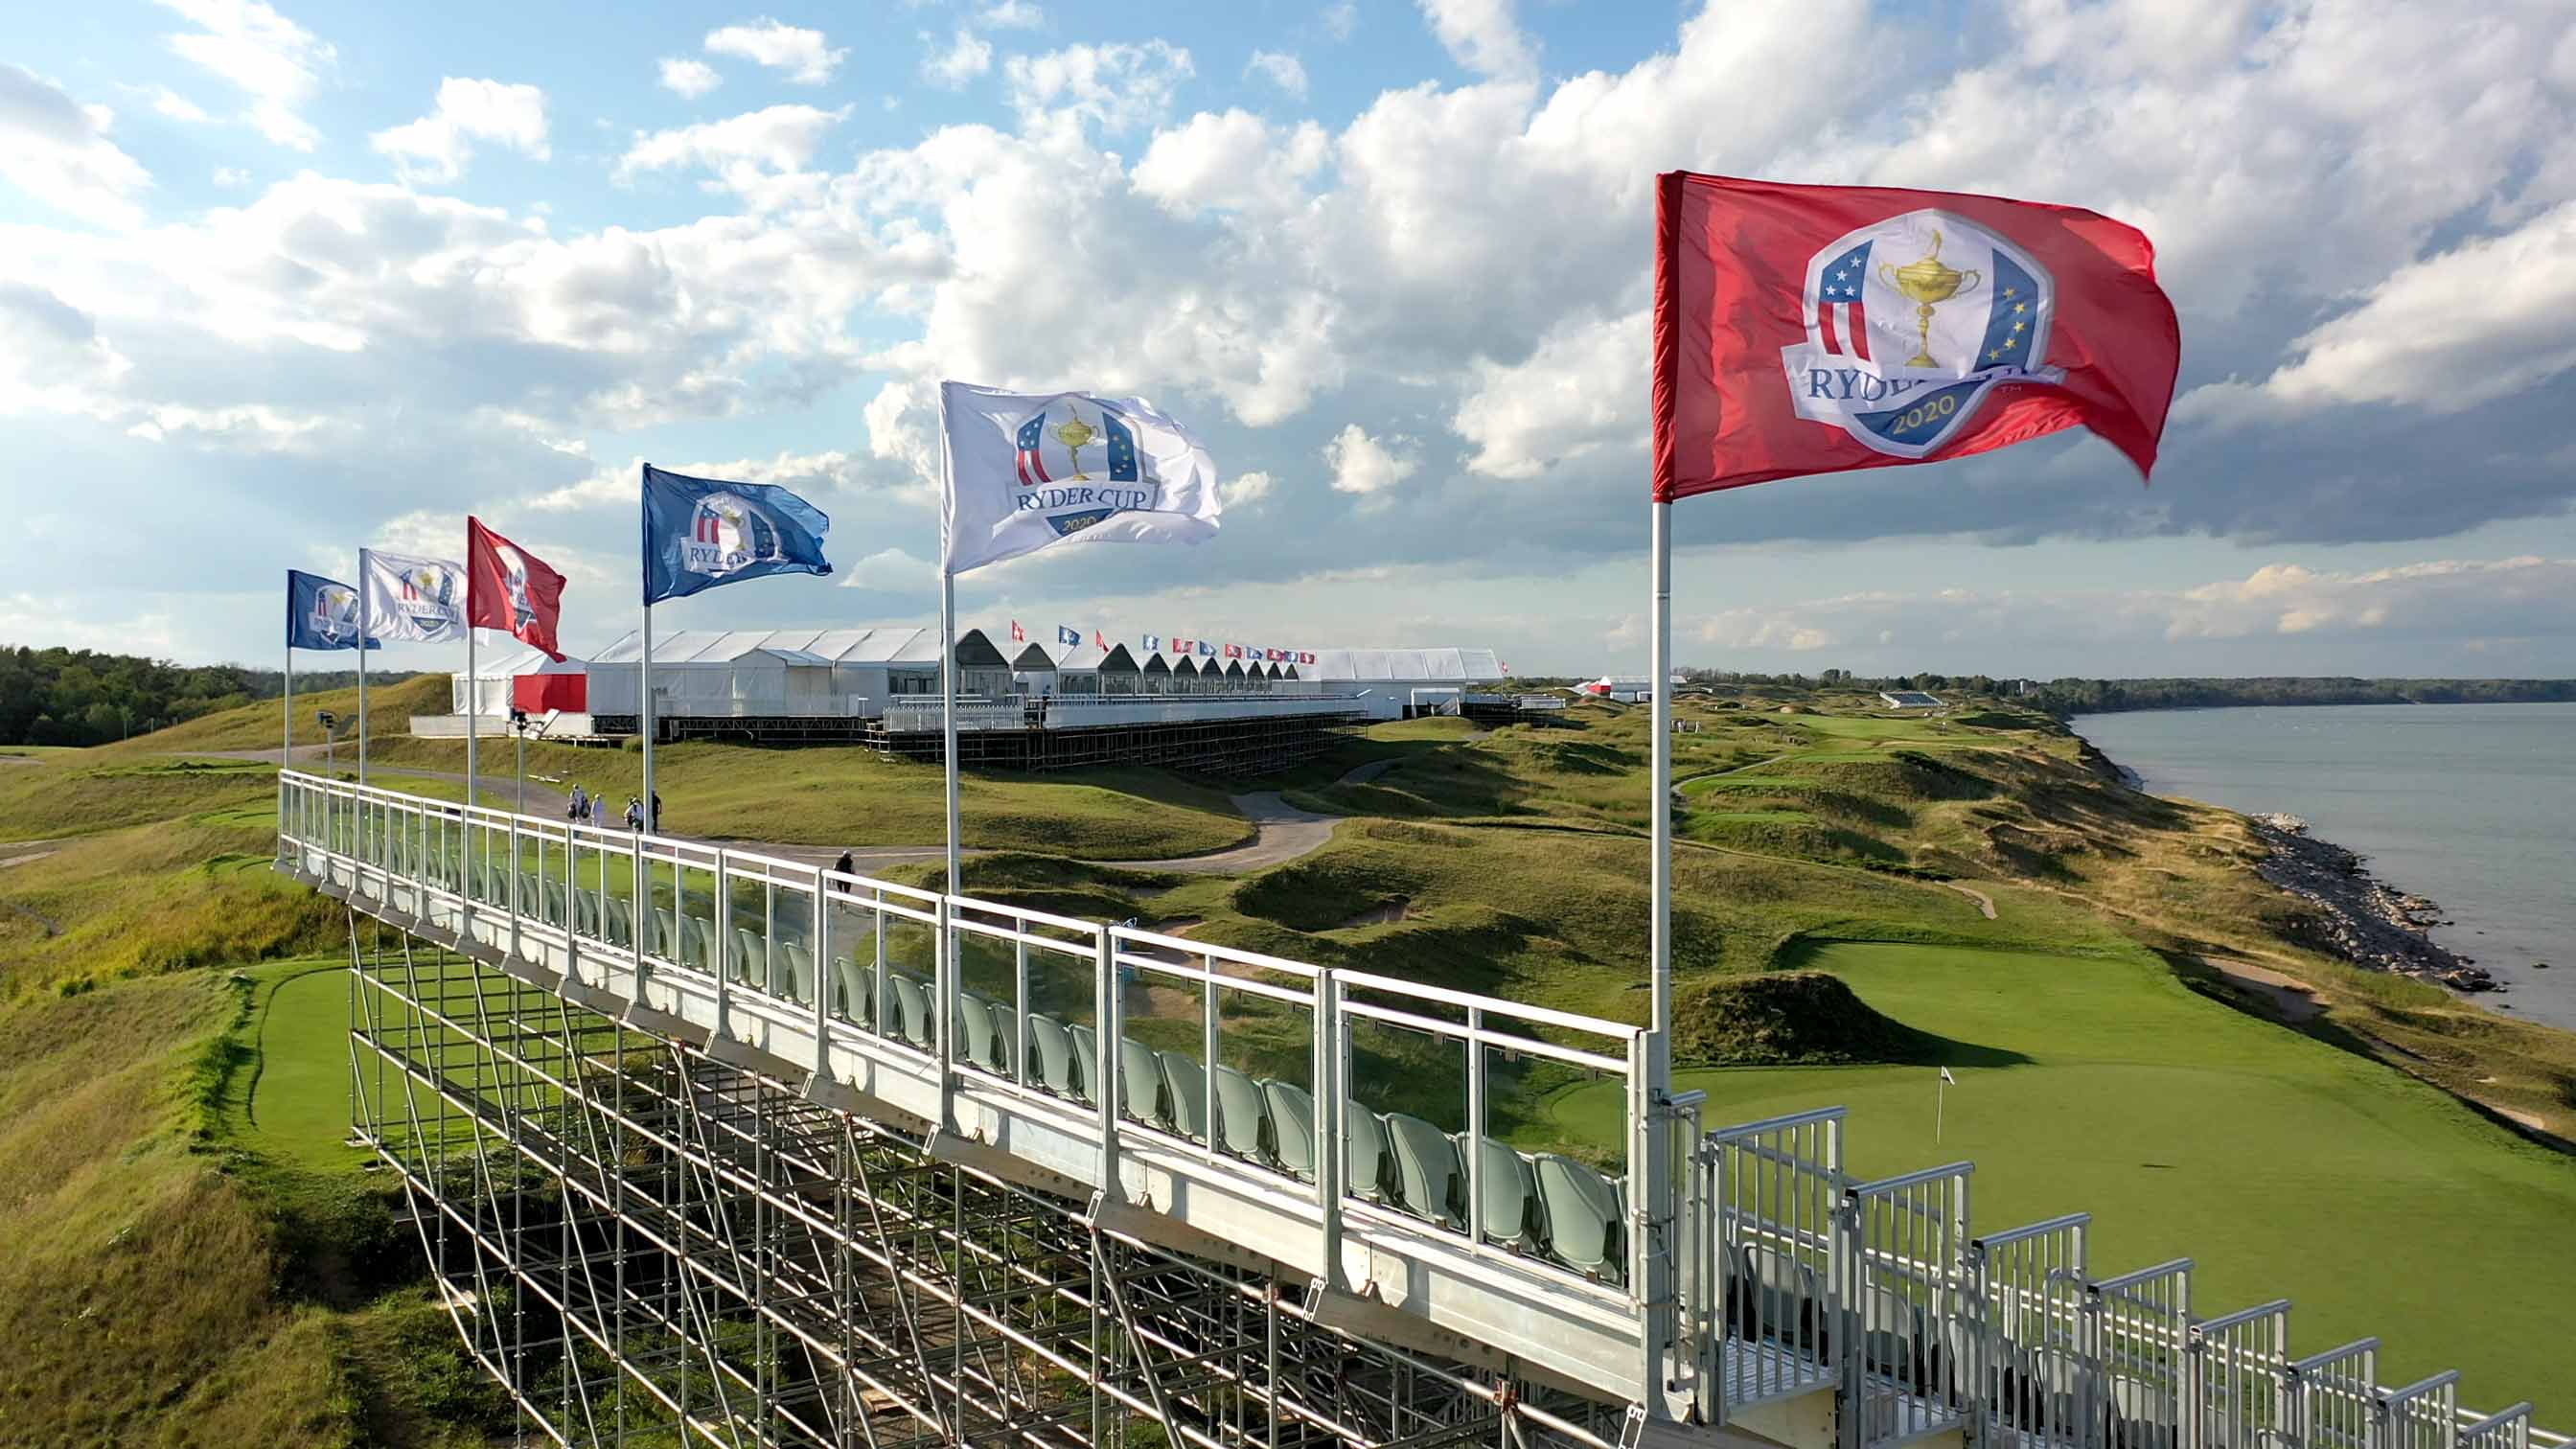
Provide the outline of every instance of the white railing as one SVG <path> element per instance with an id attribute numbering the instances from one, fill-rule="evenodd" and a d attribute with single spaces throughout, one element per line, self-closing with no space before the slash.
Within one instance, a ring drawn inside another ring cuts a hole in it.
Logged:
<path id="1" fill-rule="evenodd" d="M 1622 1369 L 1592 1381 L 1715 1425 L 1812 1392 L 1838 1395 L 1836 1449 L 1871 1449 L 1949 1430 L 1996 1449 L 2561 1449 L 2571 1441 L 2533 1426 L 2527 1403 L 2487 1416 L 2457 1405 L 2455 1374 L 2381 1386 L 2374 1339 L 2293 1358 L 2287 1300 L 2206 1319 L 2193 1316 L 2189 1259 L 2094 1279 L 2083 1214 L 1972 1237 L 1966 1163 L 1865 1183 L 1847 1172 L 1839 1107 L 1699 1134 L 1691 1101 L 1646 1110 L 1646 1033 L 1615 1022 L 821 869 L 774 856 L 425 799 L 289 771 L 280 774 L 281 863 L 516 960 L 560 962 L 567 996 L 653 1010 L 876 1091 L 917 1088 L 939 1127 L 971 1137 L 993 1101 L 1076 1133 L 1104 1191 L 1142 1182 L 1149 1200 L 1267 1254 L 1286 1250 L 1256 1224 L 1283 1221 L 1314 1237 L 1319 1279 L 1371 1298 L 1374 1274 L 1435 1258 L 1461 1282 L 1503 1286 L 1518 1309 L 1466 1321 L 1509 1354 L 1544 1363 L 1567 1322 L 1610 1335 Z M 1589 1138 L 1563 1127 L 1542 1101 L 1588 1082 L 1614 1084 L 1623 1109 Z M 1688 1148 L 1687 1185 L 1665 1212 L 1631 1191 L 1648 1152 Z M 1229 1189 L 1294 1214 L 1200 1217 L 1187 1199 Z M 1679 1312 L 1641 1299 L 1668 1254 Z"/>
<path id="2" fill-rule="evenodd" d="M 281 855 L 338 885 L 523 960 L 566 961 L 565 980 L 641 1003 L 674 991 L 711 1011 L 715 1036 L 765 1050 L 803 1041 L 821 1069 L 849 1052 L 934 1073 L 943 1108 L 963 1086 L 1095 1112 L 1107 1155 L 1147 1149 L 1230 1173 L 1253 1172 L 1312 1202 L 1330 1263 L 1345 1233 L 1384 1243 L 1426 1238 L 1502 1273 L 1537 1277 L 1634 1316 L 1645 1247 L 1623 1182 L 1638 1149 L 1631 1116 L 1589 1138 L 1551 1129 L 1540 1096 L 1594 1079 L 1634 1101 L 1645 1033 L 1633 1026 L 847 874 L 756 852 L 474 807 L 286 772 L 280 782 Z"/>

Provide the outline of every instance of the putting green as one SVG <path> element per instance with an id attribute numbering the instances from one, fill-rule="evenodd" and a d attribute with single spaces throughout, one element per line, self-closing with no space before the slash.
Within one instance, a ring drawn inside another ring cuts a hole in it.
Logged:
<path id="1" fill-rule="evenodd" d="M 2197 1259 L 2193 1306 L 2205 1317 L 2280 1295 L 2293 1298 L 2293 1340 L 2303 1353 L 2374 1333 L 2384 1339 L 2382 1380 L 2398 1384 L 2448 1366 L 2464 1370 L 2463 1401 L 2490 1410 L 2529 1396 L 2549 1423 L 2576 1416 L 2559 1343 L 2564 1304 L 2576 1298 L 2576 1164 L 2525 1143 L 2434 1089 L 2381 1066 L 2198 997 L 2149 956 L 2079 957 L 1891 944 L 1834 944 L 1799 963 L 1835 971 L 1875 1010 L 1959 1043 L 1940 1143 L 1933 1142 L 1937 1076 L 1927 1067 L 1728 1069 L 1682 1072 L 1681 1086 L 1707 1088 L 1710 1126 L 1835 1104 L 1850 1107 L 1846 1167 L 1865 1178 L 1973 1159 L 1973 1223 L 1988 1232 L 2075 1210 L 2093 1212 L 2093 1270 L 2103 1276 L 2177 1256 Z M 1615 1093 L 1589 1089 L 1558 1099 L 1556 1111 L 1585 1125 L 1618 1110 Z"/>
<path id="2" fill-rule="evenodd" d="M 260 1055 L 251 1097 L 250 1118 L 259 1145 L 283 1159 L 314 1168 L 344 1169 L 362 1154 L 343 1145 L 351 1130 L 348 973 L 345 967 L 298 966 L 262 986 L 251 1036 Z"/>

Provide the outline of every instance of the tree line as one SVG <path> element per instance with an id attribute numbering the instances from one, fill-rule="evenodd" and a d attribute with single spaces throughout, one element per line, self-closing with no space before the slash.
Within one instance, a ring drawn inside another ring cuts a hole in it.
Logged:
<path id="1" fill-rule="evenodd" d="M 184 666 L 168 660 L 84 650 L 0 646 L 0 745 L 95 745 L 162 728 L 208 713 L 280 696 L 283 672 L 230 665 Z M 352 687 L 357 679 L 354 670 L 297 672 L 298 691 Z M 390 683 L 411 677 L 411 673 L 371 673 L 371 683 Z"/>
<path id="2" fill-rule="evenodd" d="M 2060 679 L 2034 685 L 2023 701 L 2059 716 L 2138 710 L 2248 706 L 2449 703 L 2576 702 L 2576 679 L 2425 679 L 2337 677 L 2249 677 L 2243 678 Z"/>

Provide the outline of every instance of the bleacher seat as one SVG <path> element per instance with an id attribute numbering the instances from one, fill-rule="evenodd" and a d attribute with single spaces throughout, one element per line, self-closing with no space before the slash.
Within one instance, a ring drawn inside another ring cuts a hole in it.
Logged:
<path id="1" fill-rule="evenodd" d="M 1165 1094 L 1167 1123 L 1173 1130 L 1195 1142 L 1205 1143 L 1208 1139 L 1206 1118 L 1207 1098 L 1207 1077 L 1197 1059 L 1184 1053 L 1167 1051 L 1157 1054 Z"/>
<path id="2" fill-rule="evenodd" d="M 1371 1202 L 1388 1202 L 1393 1168 L 1384 1119 L 1363 1104 L 1353 1101 L 1348 1104 L 1343 1125 L 1346 1164 L 1345 1191 Z"/>
<path id="3" fill-rule="evenodd" d="M 1268 1115 L 1262 1090 L 1245 1072 L 1221 1063 L 1213 1067 L 1217 1101 L 1217 1128 L 1215 1140 L 1220 1150 L 1237 1157 L 1267 1165 L 1275 1160 L 1269 1141 Z"/>
<path id="4" fill-rule="evenodd" d="M 1456 1144 L 1448 1135 L 1426 1120 L 1403 1113 L 1389 1113 L 1384 1122 L 1395 1162 L 1396 1204 L 1407 1212 L 1463 1231 L 1464 1176 Z"/>
<path id="5" fill-rule="evenodd" d="M 1818 1339 L 1817 1311 L 1820 1298 L 1815 1270 L 1784 1252 L 1753 1242 L 1737 1248 L 1738 1289 L 1729 1307 L 1741 1337 L 1768 1338 L 1804 1347 L 1814 1347 Z"/>
<path id="6" fill-rule="evenodd" d="M 1124 1116 L 1159 1126 L 1171 1125 L 1168 1113 L 1162 1102 L 1163 1079 L 1159 1061 L 1154 1049 L 1131 1038 L 1122 1038 L 1120 1043 L 1121 1105 Z"/>
<path id="7" fill-rule="evenodd" d="M 1549 1254 L 1563 1264 L 1611 1282 L 1624 1282 L 1624 1230 L 1618 1192 L 1609 1180 L 1585 1164 L 1554 1154 L 1540 1154 L 1533 1159 L 1534 1176 L 1546 1222 Z"/>
<path id="8" fill-rule="evenodd" d="M 735 931 L 736 950 L 731 963 L 731 977 L 735 982 L 748 985 L 762 985 L 767 981 L 769 965 L 766 940 L 746 927 L 736 926 Z"/>
<path id="9" fill-rule="evenodd" d="M 995 1000 L 982 992 L 960 989 L 957 1006 L 962 1060 L 999 1075 L 1008 1076 L 1010 1071 L 1008 1055 L 995 1026 Z"/>
<path id="10" fill-rule="evenodd" d="M 796 942 L 782 943 L 785 981 L 772 984 L 780 993 L 801 1004 L 810 1005 L 813 1001 L 812 987 L 814 973 L 811 953 Z"/>
<path id="11" fill-rule="evenodd" d="M 894 998 L 901 1036 L 913 1046 L 924 1051 L 936 1050 L 928 982 L 908 973 L 896 972 L 889 976 L 889 988 Z"/>
<path id="12" fill-rule="evenodd" d="M 709 918 L 699 915 L 690 915 L 686 919 L 682 942 L 683 964 L 704 972 L 712 973 L 714 966 L 716 939 L 715 927 Z"/>
<path id="13" fill-rule="evenodd" d="M 859 966 L 847 955 L 833 960 L 833 998 L 829 1007 L 837 1018 L 864 1026 L 873 1025 L 873 973 Z"/>
<path id="14" fill-rule="evenodd" d="M 1490 1138 L 1476 1139 L 1480 1227 L 1487 1241 L 1524 1250 L 1537 1240 L 1538 1218 L 1534 1171 L 1527 1159 L 1506 1144 Z"/>
<path id="15" fill-rule="evenodd" d="M 1101 1080 L 1096 1041 L 1096 1033 L 1090 1025 L 1073 1025 L 1066 1030 L 1074 1053 L 1077 1078 L 1077 1093 L 1083 1101 L 1097 1105 L 1099 1099 L 1095 1094 Z"/>
<path id="16" fill-rule="evenodd" d="M 1037 1084 L 1056 1095 L 1072 1098 L 1082 1095 L 1073 1052 L 1072 1039 L 1063 1025 L 1050 1016 L 1033 1013 L 1028 1020 L 1032 1051 L 1038 1067 Z"/>
<path id="17" fill-rule="evenodd" d="M 1310 1094 L 1301 1087 L 1277 1080 L 1266 1080 L 1260 1083 L 1272 1128 L 1272 1148 L 1279 1167 L 1301 1180 L 1312 1182 L 1316 1174 L 1313 1106 Z"/>

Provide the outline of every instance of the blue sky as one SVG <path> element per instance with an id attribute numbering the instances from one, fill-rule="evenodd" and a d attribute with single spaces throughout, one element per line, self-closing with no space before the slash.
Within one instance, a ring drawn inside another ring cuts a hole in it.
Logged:
<path id="1" fill-rule="evenodd" d="M 577 650 L 632 626 L 635 461 L 788 484 L 832 513 L 837 577 L 728 588 L 670 608 L 670 626 L 918 621 L 935 606 L 935 381 L 1145 393 L 1205 434 L 1229 483 L 1225 530 L 1199 549 L 1060 549 L 962 579 L 967 618 L 1303 644 L 1493 644 L 1523 673 L 1634 668 L 1642 659 L 1646 179 L 1662 168 L 1989 191 L 2094 207 L 2146 229 L 2185 324 L 2182 388 L 2153 489 L 2097 442 L 2072 435 L 1961 463 L 1777 483 L 1677 509 L 1677 654 L 1719 667 L 2060 673 L 2576 673 L 2576 47 L 2576 15 L 2548 0 L 2458 6 L 2326 0 L 2024 0 L 1994 5 L 1577 4 L 1474 0 L 1164 6 L 965 0 L 820 6 L 382 5 L 107 0 L 0 19 L 0 423 L 21 564 L 0 587 L 0 641 L 123 647 L 193 659 L 272 660 L 280 570 L 347 572 L 361 543 L 451 553 L 470 510 L 566 570 Z M 392 662 L 443 668 L 454 648 L 417 647 Z"/>

